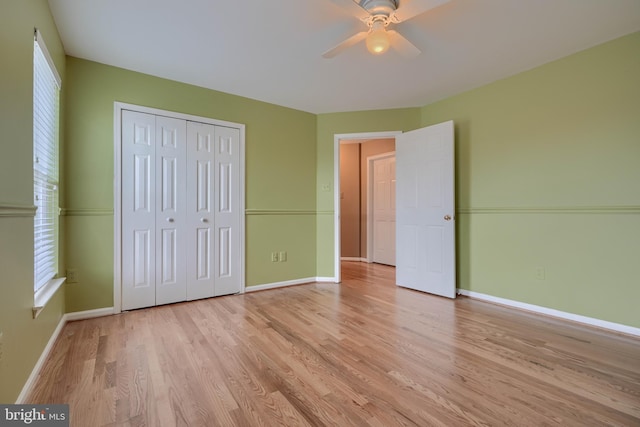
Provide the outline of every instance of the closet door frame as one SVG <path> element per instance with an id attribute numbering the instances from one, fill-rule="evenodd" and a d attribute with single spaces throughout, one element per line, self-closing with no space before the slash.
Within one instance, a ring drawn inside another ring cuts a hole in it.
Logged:
<path id="1" fill-rule="evenodd" d="M 197 122 L 235 129 L 239 130 L 240 154 L 239 186 L 240 190 L 239 199 L 239 212 L 240 218 L 239 222 L 240 262 L 240 293 L 245 293 L 245 169 L 245 124 L 236 123 L 153 108 L 120 102 L 114 102 L 114 295 L 114 304 L 113 311 L 115 315 L 122 311 L 122 166 L 122 111 L 126 110 Z"/>

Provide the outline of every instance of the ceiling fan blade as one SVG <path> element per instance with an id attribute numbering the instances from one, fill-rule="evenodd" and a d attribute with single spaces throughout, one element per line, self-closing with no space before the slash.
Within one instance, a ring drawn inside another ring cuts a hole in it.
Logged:
<path id="1" fill-rule="evenodd" d="M 448 2 L 450 0 L 414 0 L 408 3 L 405 3 L 396 10 L 392 15 L 392 21 L 398 23 L 408 20 Z"/>
<path id="2" fill-rule="evenodd" d="M 357 3 L 353 0 L 331 0 L 333 3 L 342 8 L 346 11 L 351 15 L 356 16 L 358 19 L 363 20 L 369 17 L 369 12 L 363 8 Z"/>
<path id="3" fill-rule="evenodd" d="M 407 58 L 413 58 L 419 55 L 421 52 L 416 46 L 398 32 L 394 30 L 388 30 L 387 33 L 389 34 L 391 42 L 391 46 L 403 56 Z"/>
<path id="4" fill-rule="evenodd" d="M 332 58 L 352 46 L 365 39 L 368 33 L 369 32 L 363 31 L 365 32 L 359 32 L 343 41 L 334 47 L 324 52 L 322 56 L 325 58 Z"/>

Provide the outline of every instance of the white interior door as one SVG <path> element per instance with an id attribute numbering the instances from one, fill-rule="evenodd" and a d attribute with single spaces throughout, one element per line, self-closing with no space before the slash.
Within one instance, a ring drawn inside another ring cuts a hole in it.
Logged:
<path id="1" fill-rule="evenodd" d="M 450 121 L 402 134 L 396 137 L 396 164 L 397 198 L 396 214 L 397 228 L 397 249 L 396 281 L 397 285 L 452 298 L 456 296 L 455 260 L 454 176 L 454 123 Z"/>
<path id="2" fill-rule="evenodd" d="M 373 234 L 373 256 L 372 261 L 378 263 L 390 265 L 396 265 L 396 244 L 395 237 L 396 225 L 395 212 L 396 206 L 395 193 L 396 189 L 395 166 L 396 165 L 395 156 L 389 156 L 372 160 L 373 172 L 372 216 Z"/>
<path id="3" fill-rule="evenodd" d="M 191 300 L 241 292 L 241 273 L 240 202 L 240 131 L 236 129 L 195 122 L 188 122 L 187 127 L 188 150 L 187 159 L 188 164 L 187 187 L 187 220 L 190 236 L 187 240 L 187 299 Z"/>
<path id="4" fill-rule="evenodd" d="M 187 122 L 187 160 L 188 164 L 187 185 L 187 227 L 189 231 L 189 242 L 187 246 L 187 299 L 192 300 L 214 296 L 214 245 L 213 241 L 214 227 L 214 208 L 213 204 L 214 190 L 214 155 L 215 127 L 208 124 Z"/>
<path id="5" fill-rule="evenodd" d="M 240 220 L 242 216 L 240 198 L 240 131 L 235 128 L 216 126 L 215 131 L 215 194 L 214 204 L 215 216 L 215 233 L 214 237 L 215 255 L 214 271 L 216 275 L 214 292 L 215 296 L 237 293 L 241 291 L 241 245 Z"/>
<path id="6" fill-rule="evenodd" d="M 185 264 L 186 232 L 186 121 L 178 119 L 160 116 L 156 116 L 156 148 L 155 152 L 156 172 L 156 216 L 155 220 L 156 238 L 156 306 L 186 300 L 186 268 Z"/>
<path id="7" fill-rule="evenodd" d="M 156 258 L 155 253 L 156 244 L 155 221 L 156 192 L 155 185 L 155 135 L 156 131 L 154 115 L 127 111 L 123 111 L 122 116 L 122 260 L 122 309 L 125 310 L 155 305 Z"/>
<path id="8" fill-rule="evenodd" d="M 186 300 L 185 239 L 185 201 L 186 179 L 185 175 L 186 133 L 186 122 L 182 120 L 123 110 L 122 119 L 123 157 L 122 180 L 123 184 L 122 199 L 123 309 L 133 309 Z"/>

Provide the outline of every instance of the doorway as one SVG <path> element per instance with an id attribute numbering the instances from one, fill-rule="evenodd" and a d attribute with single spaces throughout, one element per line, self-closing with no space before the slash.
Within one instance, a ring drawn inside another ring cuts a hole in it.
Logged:
<path id="1" fill-rule="evenodd" d="M 456 287 L 455 260 L 455 197 L 454 125 L 453 120 L 403 133 L 399 132 L 360 134 L 339 134 L 334 136 L 334 190 L 335 282 L 341 282 L 341 212 L 340 149 L 342 142 L 393 137 L 396 143 L 397 181 L 397 192 L 395 228 L 397 257 L 396 262 L 396 285 L 455 299 Z"/>
<path id="2" fill-rule="evenodd" d="M 335 270 L 334 275 L 336 283 L 341 281 L 341 260 L 373 262 L 372 251 L 368 248 L 371 240 L 367 237 L 373 230 L 367 219 L 368 202 L 369 198 L 367 181 L 368 171 L 368 157 L 391 152 L 395 149 L 395 137 L 403 132 L 397 131 L 345 134 L 338 134 L 334 136 L 334 214 Z M 353 161 L 351 168 L 357 180 L 353 178 L 344 188 L 341 184 L 341 165 L 348 155 Z M 350 225 L 351 238 L 357 242 L 349 245 L 343 245 L 342 224 L 343 219 L 352 224 L 356 223 L 354 216 L 357 220 L 357 226 Z M 352 206 L 349 213 L 342 213 L 342 204 Z M 354 197 L 358 197 L 358 202 L 354 203 Z M 359 194 L 353 195 L 356 188 Z M 347 151 L 340 149 L 347 146 Z M 341 151 L 345 155 L 341 157 Z M 366 220 L 361 220 L 362 216 Z"/>
<path id="3" fill-rule="evenodd" d="M 354 140 L 343 141 L 340 146 L 340 189 L 341 245 L 341 261 L 375 262 L 395 266 L 395 150 L 395 138 L 382 138 L 380 139 Z"/>

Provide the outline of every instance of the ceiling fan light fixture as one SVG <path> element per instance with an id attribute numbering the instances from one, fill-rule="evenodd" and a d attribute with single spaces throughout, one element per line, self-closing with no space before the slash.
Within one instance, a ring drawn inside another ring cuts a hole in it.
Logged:
<path id="1" fill-rule="evenodd" d="M 389 49 L 390 43 L 390 38 L 387 32 L 383 23 L 378 21 L 375 21 L 366 39 L 366 46 L 369 52 L 373 54 L 378 55 L 385 53 Z"/>

